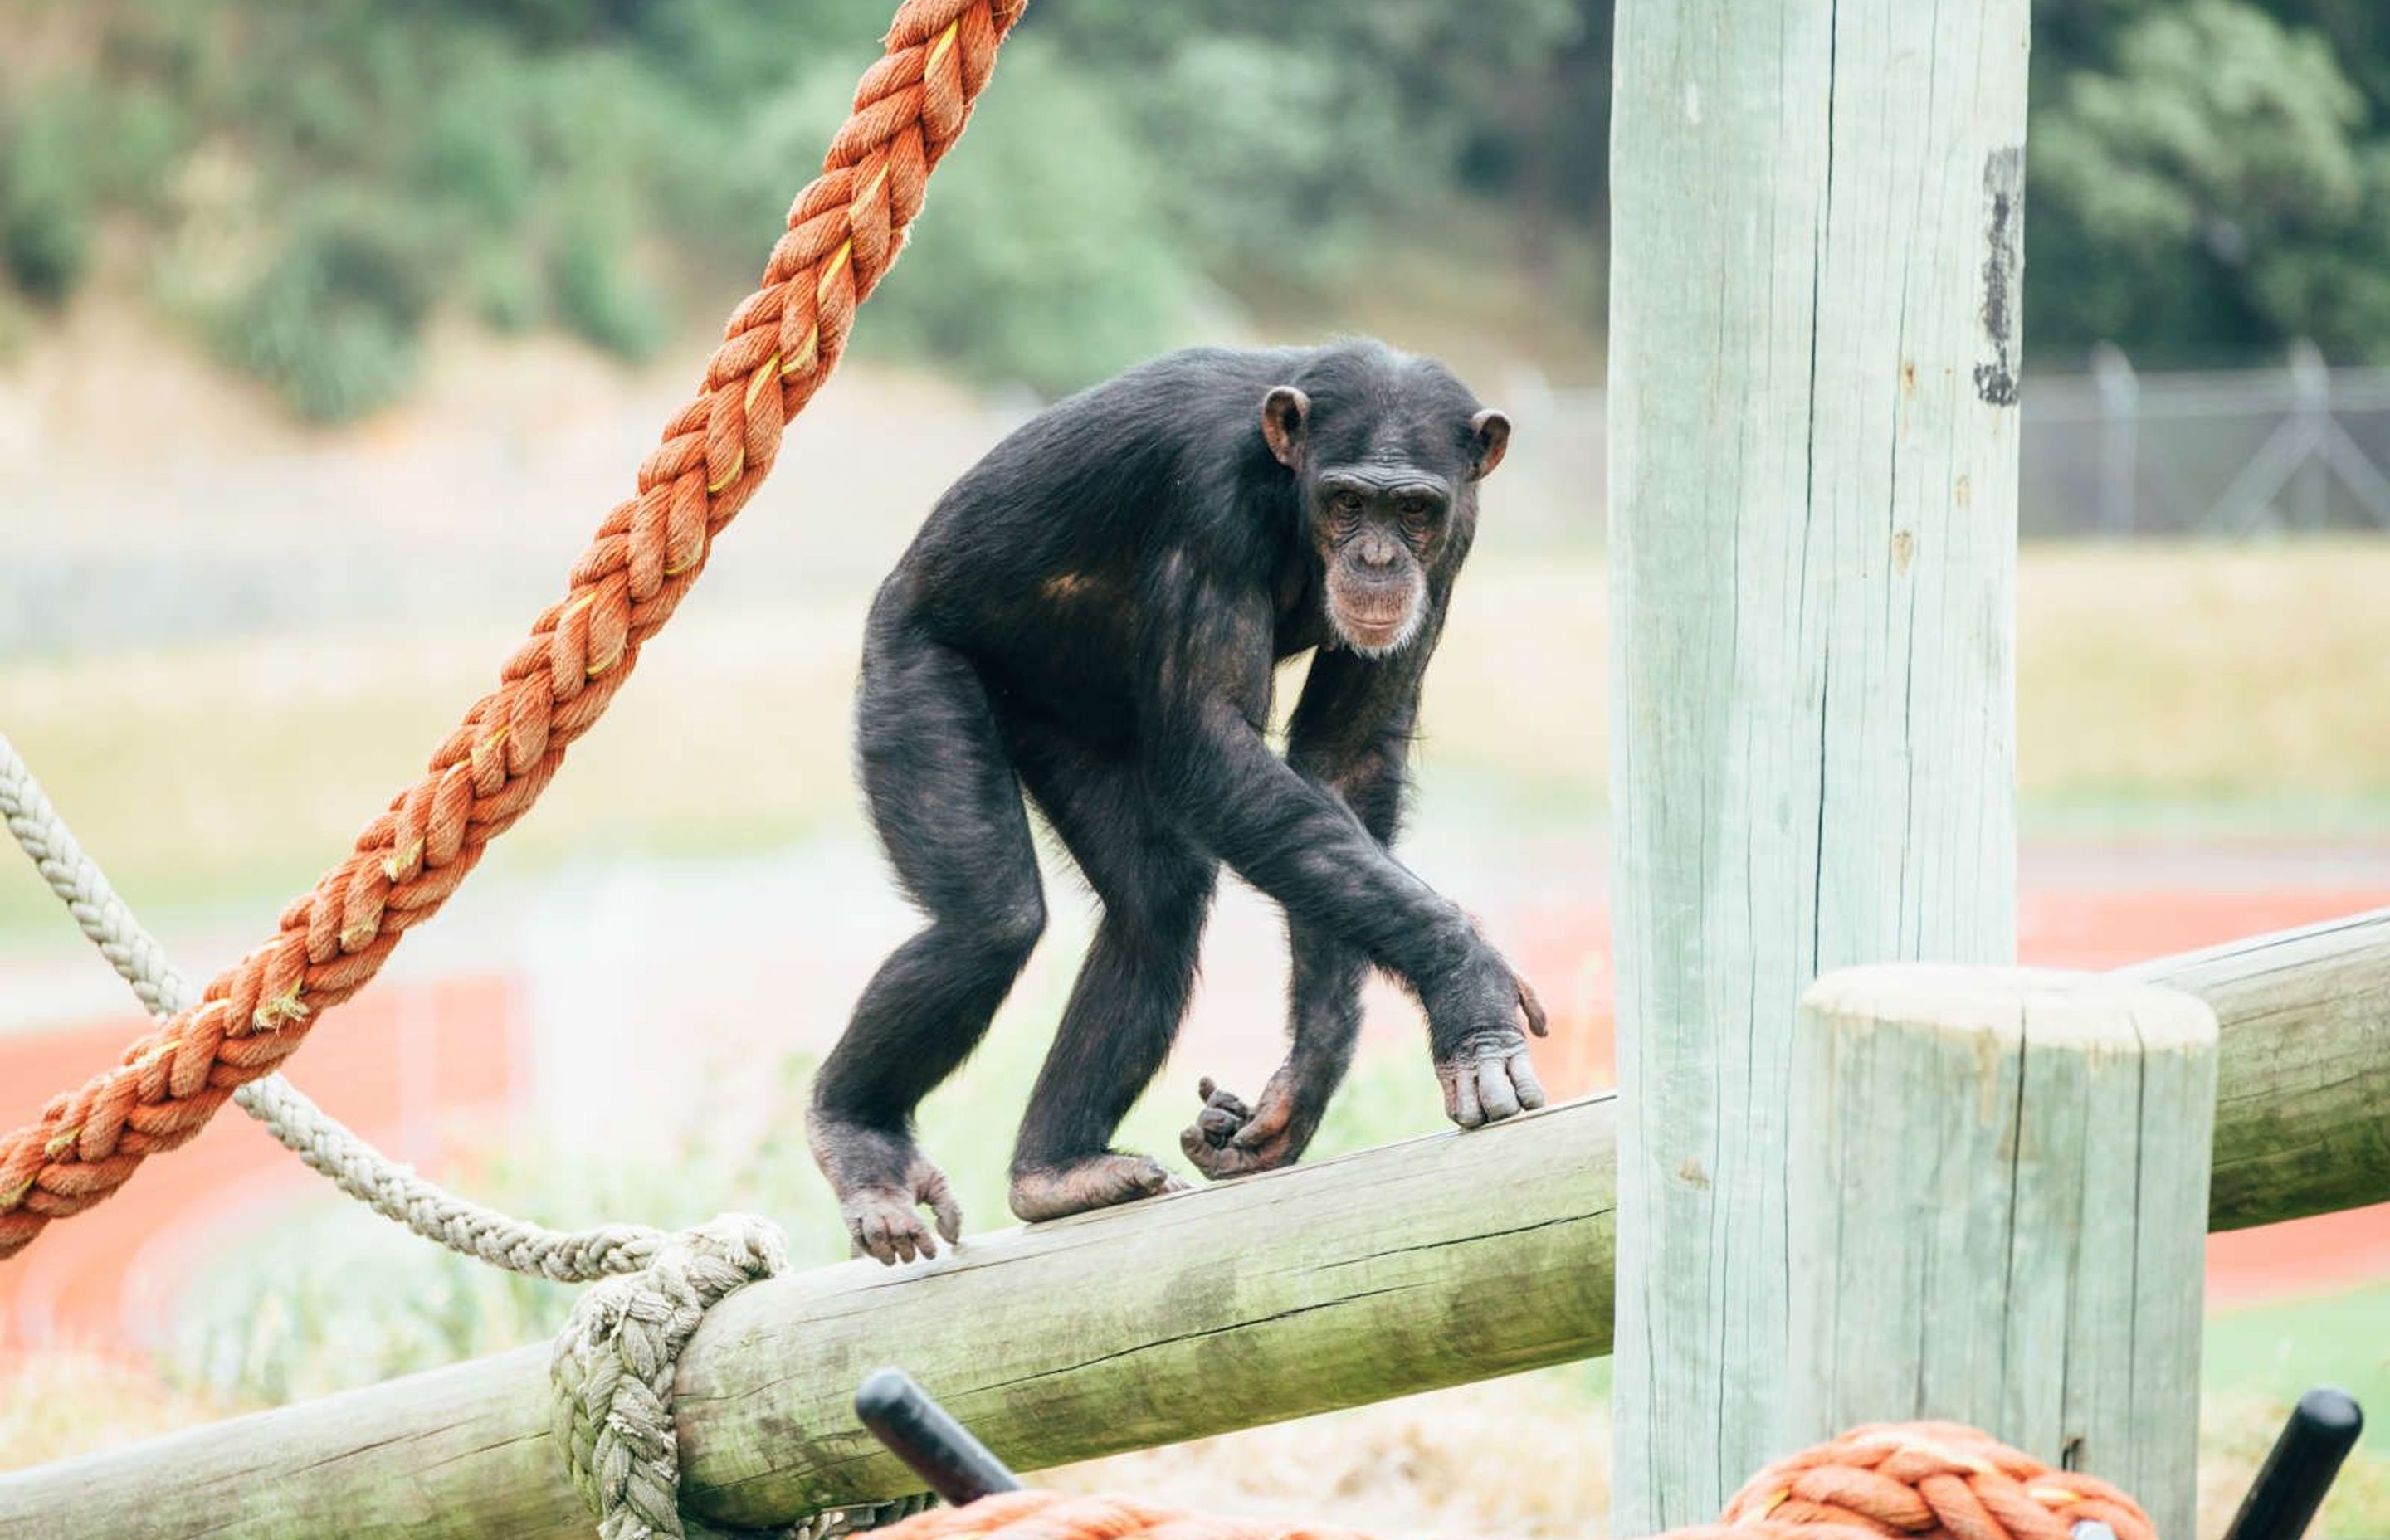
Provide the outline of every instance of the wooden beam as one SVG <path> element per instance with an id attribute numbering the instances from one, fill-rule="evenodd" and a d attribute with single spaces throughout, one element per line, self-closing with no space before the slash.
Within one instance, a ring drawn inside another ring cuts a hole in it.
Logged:
<path id="1" fill-rule="evenodd" d="M 904 1367 L 1015 1468 L 1024 1471 L 1601 1354 L 1610 1349 L 1613 1103 L 1604 1097 L 1464 1134 L 1448 1134 L 1078 1219 L 974 1238 L 957 1255 L 903 1271 L 861 1262 L 759 1284 L 729 1299 L 704 1323 L 683 1359 L 679 1407 L 689 1511 L 717 1524 L 765 1527 L 827 1505 L 887 1498 L 919 1488 L 855 1424 L 849 1401 L 863 1377 L 884 1363 Z M 585 1538 L 594 1531 L 548 1439 L 547 1349 L 539 1346 L 0 1478 L 0 1537 L 9 1540 L 453 1536 Z"/>
<path id="2" fill-rule="evenodd" d="M 896 1496 L 907 1484 L 853 1424 L 845 1398 L 873 1366 L 906 1366 L 1019 1469 L 1030 1470 L 1608 1353 L 1611 1334 L 1615 1103 L 1603 1097 L 1460 1136 L 1447 1135 L 1061 1224 L 975 1238 L 958 1258 L 903 1273 L 859 1263 L 774 1281 L 733 1297 L 699 1332 L 684 1365 L 682 1418 L 695 1513 L 722 1522 L 788 1522 L 806 1508 Z M 109 1537 L 585 1536 L 589 1528 L 547 1439 L 546 1350 L 541 1346 L 0 1477 L 0 1540 Z M 2390 1200 L 2390 909 L 2128 970 L 2205 997 L 2222 1020 L 2211 1226 L 2221 1229 Z"/>
<path id="3" fill-rule="evenodd" d="M 2212 1005 L 2222 1026 L 2216 1143 L 2209 1221 L 2211 1230 L 2235 1229 L 2390 1200 L 2390 910 L 2381 910 L 2156 961 L 2127 970 L 2128 976 L 2196 994 Z"/>
<path id="4" fill-rule="evenodd" d="M 1910 964 L 1844 969 L 1820 979 L 1803 998 L 1790 1098 L 1793 1113 L 1788 1206 L 1794 1233 L 1786 1442 L 1804 1446 L 1870 1422 L 1943 1418 L 1979 1428 L 2053 1464 L 2094 1473 L 2133 1492 L 2163 1535 L 2191 1535 L 2195 1516 L 2203 1284 L 2218 1026 L 2206 1002 L 2177 990 L 2095 974 Z"/>
<path id="5" fill-rule="evenodd" d="M 1728 1491 L 1780 1444 L 1786 1332 L 1785 1085 L 1798 993 L 1824 969 L 1893 960 L 2012 961 L 2014 924 L 2013 636 L 2019 317 L 2028 0 L 1930 6 L 1901 0 L 1786 0 L 1767 6 L 1618 0 L 1612 145 L 1611 522 L 1613 879 L 1622 1103 L 1613 1534 L 1637 1534 L 1712 1520 Z"/>

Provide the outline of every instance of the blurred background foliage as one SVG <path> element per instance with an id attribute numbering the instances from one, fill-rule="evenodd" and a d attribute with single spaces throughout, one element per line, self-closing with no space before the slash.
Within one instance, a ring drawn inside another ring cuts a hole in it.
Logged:
<path id="1" fill-rule="evenodd" d="M 504 330 L 559 327 L 622 357 L 642 358 L 753 267 L 784 202 L 807 175 L 888 16 L 886 0 L 35 0 L 30 45 L 0 60 L 0 269 L 19 315 L 68 302 L 117 243 L 162 306 L 311 418 L 343 420 L 405 393 L 426 323 L 445 309 Z M 1399 266 L 1408 288 L 1497 314 L 1485 291 L 1538 294 L 1598 336 L 1611 20 L 1605 0 L 1381 0 L 1367 6 L 1288 6 L 1273 0 L 1038 0 L 966 158 L 949 172 L 864 346 L 1050 395 L 1235 316 L 1332 315 Z M 2036 7 L 2029 342 L 2045 364 L 2068 366 L 2101 337 L 2153 365 L 2220 365 L 2276 357 L 2290 338 L 2312 337 L 2335 362 L 2390 356 L 2390 13 L 2374 0 L 2046 0 Z M 1600 360 L 1547 340 L 1556 376 L 1589 378 Z"/>

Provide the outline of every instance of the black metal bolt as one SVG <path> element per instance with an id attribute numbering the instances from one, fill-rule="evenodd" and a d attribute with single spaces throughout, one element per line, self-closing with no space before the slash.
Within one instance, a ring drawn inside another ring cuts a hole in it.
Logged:
<path id="1" fill-rule="evenodd" d="M 2316 1388 L 2303 1395 L 2285 1424 L 2227 1533 L 2226 1540 L 2299 1540 L 2314 1518 L 2361 1431 L 2364 1418 L 2357 1401 L 2337 1389 Z"/>
<path id="2" fill-rule="evenodd" d="M 859 1389 L 854 1404 L 860 1421 L 944 1500 L 958 1507 L 994 1494 L 1022 1490 L 1022 1483 L 1002 1462 L 903 1371 L 885 1367 L 872 1374 Z"/>

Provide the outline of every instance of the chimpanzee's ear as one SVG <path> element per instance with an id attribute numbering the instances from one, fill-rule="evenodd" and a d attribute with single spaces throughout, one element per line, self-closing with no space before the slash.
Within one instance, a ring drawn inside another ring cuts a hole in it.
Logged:
<path id="1" fill-rule="evenodd" d="M 1511 425 L 1506 416 L 1497 410 L 1487 408 L 1477 412 L 1471 419 L 1475 454 L 1472 479 L 1482 479 L 1490 474 L 1504 457 Z"/>
<path id="2" fill-rule="evenodd" d="M 1290 469 L 1297 467 L 1301 449 L 1303 431 L 1311 404 L 1304 392 L 1291 386 L 1279 386 L 1269 391 L 1263 405 L 1261 425 L 1265 438 L 1274 456 Z"/>

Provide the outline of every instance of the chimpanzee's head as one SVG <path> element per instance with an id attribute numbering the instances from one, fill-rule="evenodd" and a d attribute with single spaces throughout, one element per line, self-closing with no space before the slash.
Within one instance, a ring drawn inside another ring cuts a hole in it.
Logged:
<path id="1" fill-rule="evenodd" d="M 1418 635 L 1429 613 L 1431 579 L 1457 568 L 1473 538 L 1477 483 L 1500 463 L 1510 428 L 1503 414 L 1485 407 L 1443 366 L 1372 344 L 1354 344 L 1317 353 L 1292 382 L 1271 389 L 1263 404 L 1261 428 L 1273 456 L 1294 474 L 1305 524 L 1323 565 L 1326 616 L 1340 643 L 1367 657 L 1396 652 Z"/>

